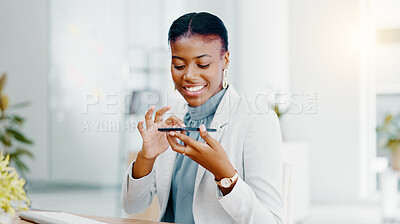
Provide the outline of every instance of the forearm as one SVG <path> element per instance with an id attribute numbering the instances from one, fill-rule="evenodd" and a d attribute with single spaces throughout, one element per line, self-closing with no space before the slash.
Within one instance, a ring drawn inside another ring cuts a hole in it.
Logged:
<path id="1" fill-rule="evenodd" d="M 132 168 L 132 177 L 136 179 L 146 176 L 152 171 L 155 160 L 155 157 L 154 159 L 150 158 L 145 158 L 147 157 L 143 156 L 143 151 L 139 151 L 135 162 Z"/>

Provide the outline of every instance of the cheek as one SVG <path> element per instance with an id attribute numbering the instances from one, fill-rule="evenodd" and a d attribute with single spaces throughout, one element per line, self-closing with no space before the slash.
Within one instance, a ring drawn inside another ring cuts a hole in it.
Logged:
<path id="1" fill-rule="evenodd" d="M 174 80 L 176 76 L 176 75 L 174 71 L 171 70 L 171 75 Z"/>
<path id="2" fill-rule="evenodd" d="M 214 86 L 219 86 L 219 85 L 222 80 L 222 74 L 219 69 L 214 69 L 216 70 L 212 71 L 208 77 L 208 79 L 212 84 Z"/>
<path id="3" fill-rule="evenodd" d="M 172 78 L 174 82 L 179 82 L 181 75 L 179 74 L 180 73 L 173 70 L 171 70 L 171 72 Z"/>

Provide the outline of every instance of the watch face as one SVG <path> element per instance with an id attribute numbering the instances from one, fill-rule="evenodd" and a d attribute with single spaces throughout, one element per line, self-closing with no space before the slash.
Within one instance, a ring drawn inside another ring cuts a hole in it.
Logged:
<path id="1" fill-rule="evenodd" d="M 229 179 L 227 178 L 225 178 L 221 180 L 221 186 L 225 188 L 226 188 L 230 187 L 231 183 Z"/>

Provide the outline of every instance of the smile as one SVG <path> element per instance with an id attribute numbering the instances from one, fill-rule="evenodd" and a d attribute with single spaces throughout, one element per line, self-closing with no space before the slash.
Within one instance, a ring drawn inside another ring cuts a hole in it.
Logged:
<path id="1" fill-rule="evenodd" d="M 205 89 L 206 85 L 198 85 L 194 86 L 183 86 L 183 89 L 186 94 L 190 96 L 197 96 L 201 95 L 202 91 Z"/>
<path id="2" fill-rule="evenodd" d="M 186 87 L 182 87 L 188 91 L 193 92 L 194 92 L 198 91 L 204 88 L 205 86 L 206 85 L 200 86 Z"/>

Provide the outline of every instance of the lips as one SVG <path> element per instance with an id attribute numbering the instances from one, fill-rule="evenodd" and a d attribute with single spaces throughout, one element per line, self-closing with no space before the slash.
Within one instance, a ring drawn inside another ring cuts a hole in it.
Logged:
<path id="1" fill-rule="evenodd" d="M 182 87 L 185 93 L 190 96 L 197 96 L 201 95 L 202 91 L 205 89 L 206 85 L 183 85 Z"/>

